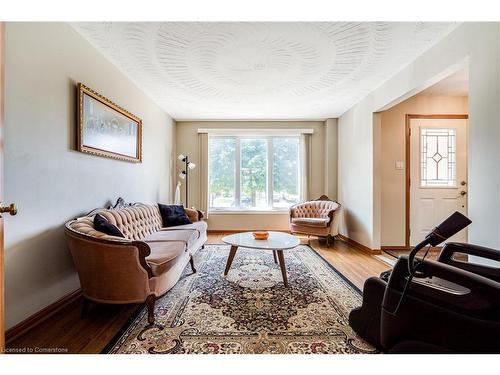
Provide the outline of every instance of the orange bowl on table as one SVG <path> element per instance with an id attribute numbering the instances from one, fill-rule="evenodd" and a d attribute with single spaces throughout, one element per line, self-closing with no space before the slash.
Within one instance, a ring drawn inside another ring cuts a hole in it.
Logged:
<path id="1" fill-rule="evenodd" d="M 269 236 L 269 233 L 266 231 L 258 231 L 256 232 L 252 232 L 253 235 L 255 240 L 267 240 Z"/>

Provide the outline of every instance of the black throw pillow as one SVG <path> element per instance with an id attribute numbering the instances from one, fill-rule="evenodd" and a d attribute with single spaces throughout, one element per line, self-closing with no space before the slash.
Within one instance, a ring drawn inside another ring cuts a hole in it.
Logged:
<path id="1" fill-rule="evenodd" d="M 112 236 L 122 237 L 123 238 L 125 237 L 121 231 L 114 225 L 108 222 L 107 219 L 99 214 L 94 215 L 94 229 L 97 229 L 96 230 Z"/>
<path id="2" fill-rule="evenodd" d="M 182 205 L 166 205 L 158 203 L 159 210 L 161 215 L 164 227 L 168 227 L 189 224 L 193 223 L 189 219 Z"/>

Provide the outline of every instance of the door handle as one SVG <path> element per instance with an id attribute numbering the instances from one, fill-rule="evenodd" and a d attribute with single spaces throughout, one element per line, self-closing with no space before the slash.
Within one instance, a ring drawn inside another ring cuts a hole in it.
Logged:
<path id="1" fill-rule="evenodd" d="M 455 199 L 466 196 L 467 194 L 468 193 L 464 190 L 463 190 L 461 191 L 460 191 L 459 195 L 454 198 Z"/>
<path id="2" fill-rule="evenodd" d="M 17 213 L 17 207 L 15 203 L 12 203 L 8 206 L 4 206 L 4 205 L 0 203 L 0 218 L 2 217 L 1 213 L 8 213 L 12 216 L 16 215 Z"/>

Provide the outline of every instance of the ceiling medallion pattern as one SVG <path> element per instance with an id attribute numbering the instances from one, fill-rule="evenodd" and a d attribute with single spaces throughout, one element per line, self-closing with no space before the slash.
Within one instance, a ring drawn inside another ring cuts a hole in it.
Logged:
<path id="1" fill-rule="evenodd" d="M 454 28 L 456 24 L 444 23 L 354 23 L 343 22 L 321 23 L 220 23 L 198 22 L 130 23 L 73 23 L 73 27 L 120 69 L 157 103 L 176 119 L 319 119 L 339 116 Z"/>

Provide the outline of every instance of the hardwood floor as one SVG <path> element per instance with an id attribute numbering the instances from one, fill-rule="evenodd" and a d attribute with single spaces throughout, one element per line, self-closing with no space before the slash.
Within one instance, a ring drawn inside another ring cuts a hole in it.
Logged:
<path id="1" fill-rule="evenodd" d="M 24 335 L 7 344 L 7 350 L 11 352 L 25 348 L 31 348 L 42 352 L 61 353 L 99 353 L 120 330 L 126 323 L 135 310 L 141 306 L 137 305 L 104 305 L 92 304 L 88 313 L 85 317 L 81 317 L 82 300 L 80 299 L 69 305 L 55 315 Z M 367 253 L 357 249 L 340 240 L 336 240 L 330 248 L 316 239 L 311 239 L 311 246 L 316 250 L 329 262 L 355 285 L 361 289 L 366 278 L 377 275 L 391 267 Z M 207 243 L 212 244 L 220 243 L 224 233 L 209 234 Z M 301 237 L 301 243 L 307 243 L 307 238 Z"/>

